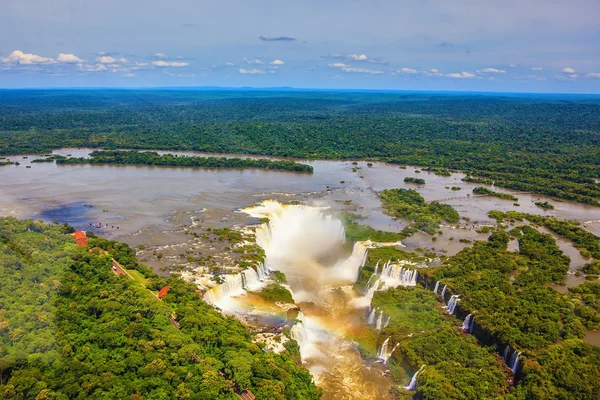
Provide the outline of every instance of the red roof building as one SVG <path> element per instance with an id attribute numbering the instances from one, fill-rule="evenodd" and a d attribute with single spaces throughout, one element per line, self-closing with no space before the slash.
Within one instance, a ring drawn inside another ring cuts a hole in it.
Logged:
<path id="1" fill-rule="evenodd" d="M 165 286 L 160 290 L 158 294 L 158 298 L 161 299 L 167 294 L 170 288 L 169 286 Z"/>
<path id="2" fill-rule="evenodd" d="M 83 231 L 75 231 L 75 233 L 74 234 L 77 245 L 82 246 L 88 246 L 88 239 L 86 233 Z"/>

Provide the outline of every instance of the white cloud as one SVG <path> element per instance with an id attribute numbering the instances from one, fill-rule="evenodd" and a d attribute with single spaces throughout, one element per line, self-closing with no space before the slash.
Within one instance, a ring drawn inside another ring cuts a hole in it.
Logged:
<path id="1" fill-rule="evenodd" d="M 346 58 L 350 60 L 359 61 L 364 61 L 368 60 L 368 56 L 365 54 L 348 54 Z"/>
<path id="2" fill-rule="evenodd" d="M 107 69 L 106 65 L 100 64 L 93 65 L 91 64 L 85 64 L 79 63 L 81 64 L 77 64 L 77 66 L 81 71 L 88 72 L 97 72 L 106 71 Z"/>
<path id="3" fill-rule="evenodd" d="M 578 78 L 578 74 L 569 74 L 568 76 L 572 79 L 576 79 Z"/>
<path id="4" fill-rule="evenodd" d="M 562 72 L 570 74 L 574 74 L 576 71 L 573 69 L 569 67 L 562 69 Z"/>
<path id="5" fill-rule="evenodd" d="M 258 59 L 244 59 L 247 64 L 264 64 L 264 62 Z"/>
<path id="6" fill-rule="evenodd" d="M 98 56 L 96 59 L 97 62 L 103 64 L 112 64 L 117 63 L 117 60 L 114 58 L 110 56 Z"/>
<path id="7" fill-rule="evenodd" d="M 14 50 L 8 57 L 0 59 L 4 63 L 12 63 L 21 65 L 42 64 L 48 64 L 55 63 L 55 59 L 44 57 L 37 55 L 29 53 L 24 53 L 19 50 Z"/>
<path id="8" fill-rule="evenodd" d="M 135 74 L 128 72 L 129 73 L 125 73 L 121 76 L 129 78 L 134 77 L 135 77 Z"/>
<path id="9" fill-rule="evenodd" d="M 160 59 L 165 59 L 168 57 L 163 53 L 156 53 L 154 56 L 155 58 Z"/>
<path id="10" fill-rule="evenodd" d="M 431 71 L 429 72 L 434 73 L 439 73 L 439 70 L 434 68 L 429 70 Z"/>
<path id="11" fill-rule="evenodd" d="M 600 73 L 588 73 L 586 76 L 588 77 L 595 78 L 600 78 Z"/>
<path id="12" fill-rule="evenodd" d="M 414 69 L 408 68 L 403 68 L 399 71 L 408 74 L 414 74 L 418 73 L 418 71 Z"/>
<path id="13" fill-rule="evenodd" d="M 343 63 L 331 63 L 333 64 L 328 64 L 329 67 L 340 68 L 344 68 L 349 66 Z"/>
<path id="14" fill-rule="evenodd" d="M 506 72 L 505 70 L 501 70 L 494 68 L 487 68 L 479 70 L 475 71 L 478 73 L 481 73 L 488 74 L 486 73 L 502 74 Z"/>
<path id="15" fill-rule="evenodd" d="M 460 73 L 452 73 L 446 74 L 446 76 L 451 78 L 458 79 L 466 78 L 467 79 L 474 78 L 475 76 L 474 74 L 467 72 L 464 71 Z"/>
<path id="16" fill-rule="evenodd" d="M 543 68 L 539 67 L 532 67 L 531 70 L 535 71 L 539 71 L 543 70 Z"/>
<path id="17" fill-rule="evenodd" d="M 83 61 L 78 57 L 72 54 L 68 54 L 60 53 L 57 59 L 58 62 L 65 63 L 82 63 Z"/>
<path id="18" fill-rule="evenodd" d="M 510 64 L 509 67 L 514 68 L 518 67 L 517 66 L 516 64 Z"/>
<path id="19" fill-rule="evenodd" d="M 161 60 L 157 61 L 153 61 L 152 64 L 159 67 L 184 67 L 189 65 L 189 63 L 188 62 L 170 61 L 166 61 Z"/>
<path id="20" fill-rule="evenodd" d="M 238 70 L 240 74 L 263 74 L 267 73 L 263 70 L 259 69 L 244 69 L 242 68 Z"/>
<path id="21" fill-rule="evenodd" d="M 366 69 L 364 68 L 344 67 L 340 69 L 345 72 L 354 73 L 364 73 L 366 74 L 377 75 L 385 73 L 383 71 Z"/>
<path id="22" fill-rule="evenodd" d="M 283 65 L 285 64 L 284 61 L 277 59 L 273 61 L 269 64 L 274 65 Z"/>

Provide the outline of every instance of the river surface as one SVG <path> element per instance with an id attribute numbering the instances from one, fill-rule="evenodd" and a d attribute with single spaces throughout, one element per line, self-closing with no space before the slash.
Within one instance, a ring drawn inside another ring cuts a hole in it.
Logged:
<path id="1" fill-rule="evenodd" d="M 310 160 L 298 160 L 314 167 L 314 174 L 252 169 L 238 170 L 142 166 L 92 165 L 57 165 L 53 163 L 29 163 L 36 155 L 6 157 L 21 164 L 0 167 L 0 214 L 68 223 L 79 229 L 91 230 L 109 238 L 121 240 L 135 247 L 143 244 L 149 248 L 165 251 L 166 257 L 149 259 L 147 263 L 159 273 L 173 263 L 177 253 L 191 244 L 186 229 L 200 221 L 208 227 L 229 227 L 256 224 L 259 219 L 242 210 L 267 200 L 286 202 L 297 200 L 310 206 L 327 207 L 333 216 L 342 211 L 350 211 L 367 217 L 362 222 L 378 229 L 400 231 L 407 222 L 394 220 L 382 213 L 377 192 L 389 188 L 414 188 L 428 201 L 438 200 L 454 206 L 464 220 L 457 226 L 442 226 L 443 233 L 434 243 L 429 235 L 417 234 L 403 242 L 409 251 L 419 248 L 433 249 L 438 254 L 453 255 L 470 243 L 461 243 L 459 239 L 484 240 L 489 234 L 476 232 L 482 226 L 496 223 L 486 215 L 492 210 L 513 210 L 576 220 L 596 234 L 600 234 L 600 208 L 498 188 L 493 190 L 518 196 L 520 206 L 514 206 L 512 201 L 489 197 L 472 196 L 473 187 L 484 185 L 461 182 L 465 174 L 455 173 L 448 177 L 440 176 L 409 166 L 403 169 L 396 165 L 374 163 L 370 168 L 366 162 Z M 337 288 L 344 286 L 327 279 L 310 283 L 303 274 L 294 275 L 288 264 L 282 263 L 275 268 L 284 270 L 289 277 L 297 301 L 307 303 L 303 308 L 309 323 L 318 326 L 312 331 L 331 337 L 316 344 L 315 352 L 327 355 L 325 362 L 317 356 L 307 357 L 305 362 L 325 392 L 325 399 L 384 399 L 392 382 L 384 374 L 385 366 L 363 363 L 357 351 L 346 338 L 364 322 L 364 310 L 354 310 L 347 306 L 353 294 L 346 287 L 341 293 Z M 586 262 L 569 242 L 557 238 L 560 248 L 572 258 L 572 273 Z M 87 156 L 93 149 L 60 149 L 53 153 L 80 157 Z M 423 187 L 404 182 L 404 177 L 421 177 L 427 182 Z M 555 210 L 543 210 L 533 204 L 537 201 L 548 201 L 555 206 Z M 190 152 L 171 152 L 176 154 L 214 156 L 210 154 Z M 453 186 L 460 187 L 460 191 L 449 190 Z M 317 301 L 307 302 L 311 295 Z"/>

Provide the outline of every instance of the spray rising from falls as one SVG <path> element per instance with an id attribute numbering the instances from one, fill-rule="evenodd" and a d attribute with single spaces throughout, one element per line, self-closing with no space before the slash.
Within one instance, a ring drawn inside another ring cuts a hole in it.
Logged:
<path id="1" fill-rule="evenodd" d="M 450 298 L 446 307 L 449 314 L 453 315 L 455 311 L 456 306 L 460 300 L 460 296 L 458 295 L 452 295 Z"/>

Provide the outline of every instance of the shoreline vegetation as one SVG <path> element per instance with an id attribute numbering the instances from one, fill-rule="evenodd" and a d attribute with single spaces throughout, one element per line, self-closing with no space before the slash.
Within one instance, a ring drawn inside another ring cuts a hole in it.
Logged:
<path id="1" fill-rule="evenodd" d="M 0 154 L 46 153 L 60 147 L 85 147 L 109 149 L 184 150 L 338 160 L 359 159 L 422 167 L 437 174 L 446 175 L 454 170 L 466 171 L 466 182 L 482 183 L 600 206 L 600 185 L 594 180 L 600 177 L 600 103 L 597 99 L 554 96 L 522 96 L 416 93 L 412 94 L 311 92 L 286 93 L 268 92 L 134 91 L 107 91 L 99 90 L 65 91 L 34 90 L 25 92 L 8 90 L 0 93 L 0 101 L 4 106 L 0 112 Z"/>
<path id="2" fill-rule="evenodd" d="M 318 400 L 322 394 L 307 369 L 301 366 L 298 345 L 293 340 L 284 344 L 286 350 L 281 354 L 263 351 L 263 344 L 254 343 L 248 330 L 236 318 L 226 317 L 202 300 L 195 285 L 184 282 L 177 274 L 167 279 L 158 276 L 137 261 L 135 250 L 124 243 L 100 238 L 88 233 L 88 246 L 76 246 L 70 226 L 0 217 L 0 297 L 3 303 L 0 313 L 0 397 L 7 400 L 88 398 L 117 399 L 231 399 L 249 388 L 258 399 L 289 400 Z M 146 287 L 113 272 L 111 258 L 117 260 L 125 269 L 140 275 Z M 148 293 L 167 286 L 170 290 L 161 300 Z M 286 297 L 284 292 L 276 289 L 275 296 Z"/>
<path id="3" fill-rule="evenodd" d="M 90 158 L 78 158 L 74 157 L 66 158 L 57 158 L 55 163 L 63 165 L 84 164 L 90 164 L 94 165 L 105 164 L 134 165 L 145 165 L 158 166 L 181 167 L 222 168 L 240 169 L 247 168 L 267 169 L 296 172 L 309 173 L 313 173 L 313 167 L 305 164 L 298 163 L 294 161 L 286 160 L 251 159 L 216 157 L 185 156 L 169 154 L 165 154 L 161 155 L 155 152 L 144 152 L 120 150 L 108 150 L 106 151 L 95 151 L 90 154 Z"/>

